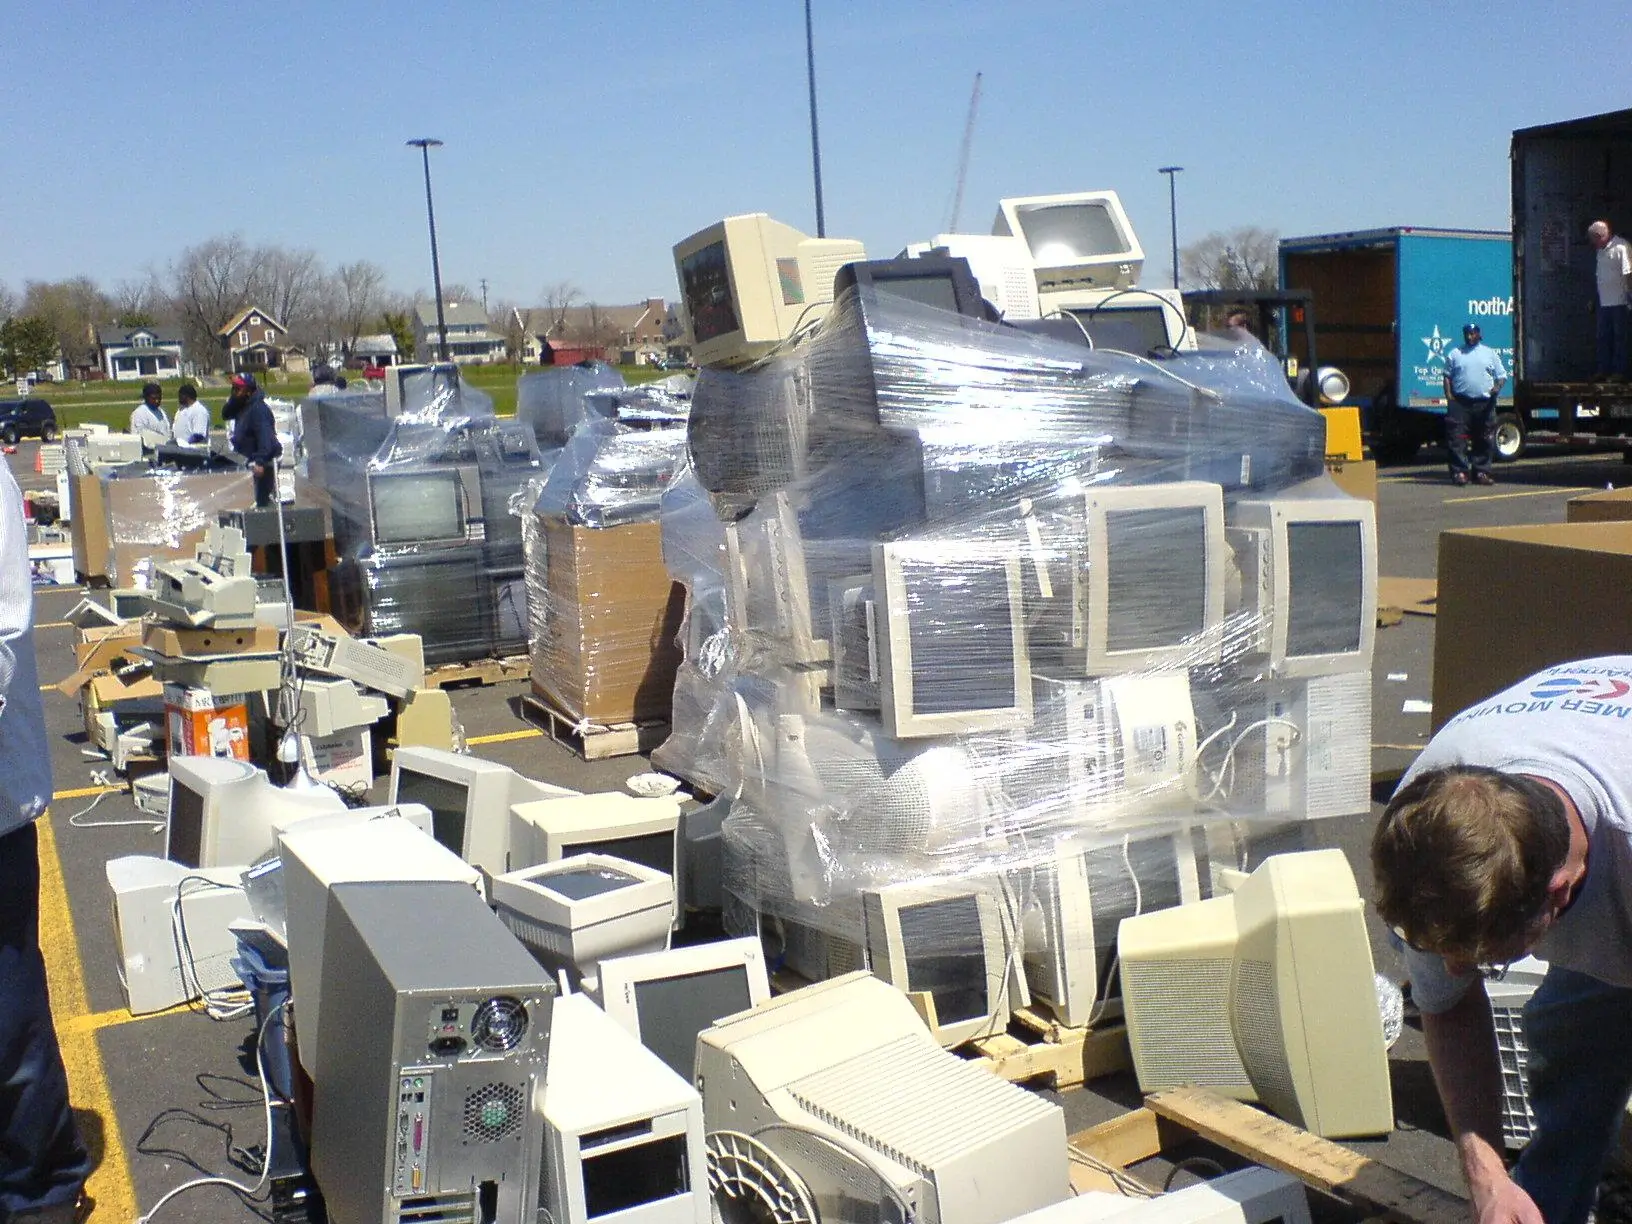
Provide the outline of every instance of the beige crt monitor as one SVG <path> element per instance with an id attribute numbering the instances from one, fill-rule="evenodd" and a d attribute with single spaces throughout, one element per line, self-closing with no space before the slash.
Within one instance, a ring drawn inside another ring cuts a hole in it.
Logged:
<path id="1" fill-rule="evenodd" d="M 1122 921 L 1118 944 L 1127 1032 L 1141 1089 L 1148 1092 L 1186 1085 L 1198 1085 L 1241 1100 L 1258 1101 L 1316 1135 L 1339 1137 L 1384 1134 L 1393 1128 L 1390 1080 L 1362 903 L 1345 854 L 1335 849 L 1271 856 L 1232 894 Z"/>
<path id="2" fill-rule="evenodd" d="M 699 365 L 735 366 L 748 363 L 769 353 L 802 326 L 821 321 L 832 301 L 835 275 L 844 264 L 867 258 L 863 244 L 854 240 L 812 238 L 762 212 L 728 217 L 675 244 L 673 252 L 680 292 L 693 337 L 693 357 Z"/>
<path id="3" fill-rule="evenodd" d="M 1130 288 L 1138 283 L 1144 259 L 1143 249 L 1115 191 L 1102 190 L 1001 199 L 992 233 L 1023 237 L 1032 256 L 1039 295 L 1060 291 L 1102 288 Z"/>

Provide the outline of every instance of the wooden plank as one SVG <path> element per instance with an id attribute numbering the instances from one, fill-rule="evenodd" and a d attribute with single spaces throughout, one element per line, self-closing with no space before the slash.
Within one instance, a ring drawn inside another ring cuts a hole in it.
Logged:
<path id="1" fill-rule="evenodd" d="M 1403 1224 L 1467 1224 L 1471 1207 L 1466 1199 L 1307 1132 L 1248 1105 L 1221 1097 L 1204 1089 L 1182 1088 L 1149 1095 L 1146 1108 L 1247 1159 L 1289 1174 L 1373 1216 Z"/>
<path id="2" fill-rule="evenodd" d="M 463 664 L 448 664 L 427 671 L 423 687 L 432 688 L 446 688 L 466 685 L 485 686 L 507 681 L 527 678 L 530 673 L 530 658 L 524 654 L 502 658 L 482 659 Z"/>
<path id="3" fill-rule="evenodd" d="M 1122 1168 L 1150 1159 L 1186 1137 L 1188 1132 L 1146 1108 L 1139 1108 L 1069 1136 L 1068 1145 L 1073 1149 L 1117 1167 Z"/>
<path id="4" fill-rule="evenodd" d="M 520 713 L 525 720 L 544 731 L 551 739 L 577 753 L 587 761 L 592 761 L 649 752 L 668 738 L 670 728 L 668 722 L 628 723 L 607 726 L 581 722 L 554 708 L 535 694 L 526 694 L 520 698 Z"/>
<path id="5" fill-rule="evenodd" d="M 1131 1068 L 1131 1059 L 1124 1026 L 1117 1024 L 1094 1030 L 1067 1027 L 1037 1020 L 1045 1028 L 1039 1040 L 1027 1042 L 1008 1032 L 974 1040 L 969 1046 L 984 1066 L 1013 1083 L 1042 1079 L 1048 1086 L 1061 1090 L 1081 1086 L 1084 1082 Z M 1022 1028 L 1033 1028 L 1024 1014 L 1015 1015 Z"/>

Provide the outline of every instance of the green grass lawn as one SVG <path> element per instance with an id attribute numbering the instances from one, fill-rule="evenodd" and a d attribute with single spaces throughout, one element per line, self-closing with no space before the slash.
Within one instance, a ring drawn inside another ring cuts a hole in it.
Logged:
<path id="1" fill-rule="evenodd" d="M 61 428 L 72 428 L 88 423 L 100 423 L 119 431 L 128 428 L 130 414 L 140 401 L 141 382 L 94 381 L 41 384 L 32 393 L 52 403 Z M 462 373 L 468 383 L 491 397 L 498 415 L 515 415 L 518 377 L 543 367 L 496 364 L 463 366 Z M 162 407 L 171 418 L 179 406 L 177 393 L 183 381 L 193 381 L 217 422 L 228 393 L 226 379 L 219 375 L 200 380 L 159 380 L 164 392 Z M 270 397 L 299 399 L 312 385 L 307 376 L 281 376 L 276 372 L 262 379 Z M 627 383 L 638 384 L 666 377 L 669 372 L 646 366 L 618 366 Z"/>

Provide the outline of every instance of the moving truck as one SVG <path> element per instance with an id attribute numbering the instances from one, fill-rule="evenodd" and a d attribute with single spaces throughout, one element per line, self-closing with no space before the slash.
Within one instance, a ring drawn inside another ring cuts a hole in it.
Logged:
<path id="1" fill-rule="evenodd" d="M 1351 380 L 1351 402 L 1361 406 L 1363 427 L 1377 457 L 1398 462 L 1411 456 L 1423 442 L 1443 441 L 1445 405 L 1443 385 L 1444 351 L 1460 343 L 1465 322 L 1479 322 L 1485 343 L 1497 351 L 1511 371 L 1513 356 L 1512 242 L 1505 232 L 1396 227 L 1283 239 L 1278 248 L 1282 289 L 1310 291 L 1319 361 L 1339 367 Z M 1500 457 L 1513 458 L 1524 449 L 1525 428 L 1513 406 L 1511 381 L 1504 389 L 1498 411 L 1497 446 Z M 1306 363 L 1301 337 L 1289 336 L 1291 352 Z"/>

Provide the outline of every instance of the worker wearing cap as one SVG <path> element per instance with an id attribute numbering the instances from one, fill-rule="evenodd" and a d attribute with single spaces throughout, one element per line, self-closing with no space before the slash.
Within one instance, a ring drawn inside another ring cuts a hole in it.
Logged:
<path id="1" fill-rule="evenodd" d="M 1470 321 L 1463 329 L 1464 343 L 1445 352 L 1443 381 L 1447 405 L 1445 429 L 1450 473 L 1454 485 L 1466 486 L 1470 479 L 1483 486 L 1495 483 L 1490 468 L 1493 454 L 1495 417 L 1499 394 L 1507 375 L 1497 352 L 1483 344 L 1479 324 Z"/>
<path id="2" fill-rule="evenodd" d="M 276 461 L 283 451 L 277 436 L 275 419 L 254 376 L 248 373 L 233 376 L 231 394 L 223 409 L 223 417 L 232 424 L 231 447 L 249 462 L 254 479 L 256 506 L 270 506 L 276 501 Z"/>

